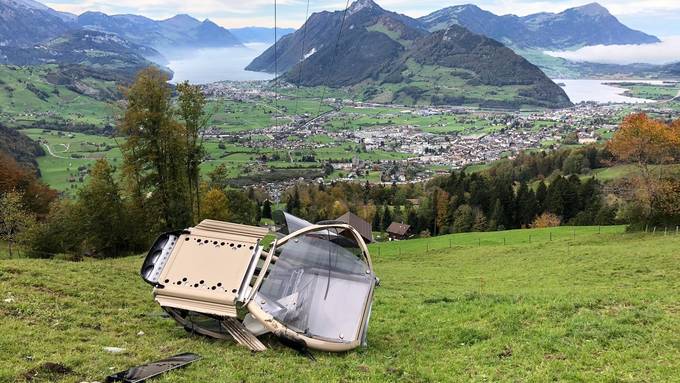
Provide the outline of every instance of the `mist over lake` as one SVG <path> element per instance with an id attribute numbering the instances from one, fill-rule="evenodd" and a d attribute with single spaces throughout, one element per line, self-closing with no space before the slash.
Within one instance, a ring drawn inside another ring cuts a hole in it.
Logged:
<path id="1" fill-rule="evenodd" d="M 269 80 L 273 78 L 273 74 L 246 71 L 244 68 L 256 57 L 268 48 L 268 44 L 256 43 L 248 44 L 244 47 L 205 49 L 190 51 L 165 53 L 169 60 L 168 67 L 174 71 L 173 83 L 188 81 L 195 84 L 203 84 L 228 80 L 234 81 Z"/>

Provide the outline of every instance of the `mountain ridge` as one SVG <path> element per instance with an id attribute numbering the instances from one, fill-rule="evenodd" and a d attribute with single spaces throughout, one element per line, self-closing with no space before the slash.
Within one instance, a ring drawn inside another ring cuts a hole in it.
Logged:
<path id="1" fill-rule="evenodd" d="M 371 98 L 385 98 L 392 102 L 447 104 L 485 104 L 489 102 L 496 106 L 539 105 L 549 107 L 563 107 L 571 105 L 564 91 L 544 75 L 539 69 L 498 42 L 455 25 L 444 31 L 430 33 L 415 19 L 385 10 L 370 0 L 358 0 L 348 9 L 346 19 L 343 11 L 314 13 L 301 29 L 281 40 L 276 48 L 278 64 L 272 46 L 249 65 L 246 70 L 272 71 L 277 64 L 283 80 L 295 84 L 307 86 L 356 87 L 373 88 Z"/>
<path id="2" fill-rule="evenodd" d="M 110 15 L 100 12 L 85 12 L 77 17 L 76 23 L 80 28 L 118 34 L 126 39 L 138 44 L 150 46 L 159 51 L 190 48 L 234 47 L 243 45 L 228 30 L 207 19 L 202 22 L 188 15 L 177 15 L 168 19 L 158 21 L 143 16 L 126 14 L 120 15 Z"/>
<path id="3" fill-rule="evenodd" d="M 539 48 L 564 49 L 586 45 L 639 44 L 660 42 L 658 38 L 625 26 L 604 7 L 598 3 L 591 3 L 578 7 L 573 7 L 559 13 L 542 12 L 521 17 L 514 15 L 497 15 L 471 4 L 459 5 L 444 8 L 418 19 L 431 31 L 439 30 L 455 24 L 463 26 L 476 33 L 484 35 L 518 48 Z"/>

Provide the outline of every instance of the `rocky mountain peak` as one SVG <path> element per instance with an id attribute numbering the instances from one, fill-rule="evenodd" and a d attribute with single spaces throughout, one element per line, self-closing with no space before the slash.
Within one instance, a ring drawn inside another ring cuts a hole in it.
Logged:
<path id="1" fill-rule="evenodd" d="M 384 10 L 372 0 L 357 0 L 353 2 L 348 10 L 348 14 L 354 14 L 360 11 L 367 10 Z"/>
<path id="2" fill-rule="evenodd" d="M 609 11 L 603 6 L 596 2 L 592 3 L 571 9 L 588 16 L 606 16 L 610 15 Z"/>

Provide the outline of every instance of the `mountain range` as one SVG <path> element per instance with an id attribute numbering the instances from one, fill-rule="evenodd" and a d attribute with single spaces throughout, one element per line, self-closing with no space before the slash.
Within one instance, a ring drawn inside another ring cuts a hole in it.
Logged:
<path id="1" fill-rule="evenodd" d="M 179 49 L 187 49 L 241 46 L 241 42 L 228 30 L 208 20 L 200 21 L 188 15 L 183 14 L 164 20 L 157 21 L 142 16 L 132 15 L 109 15 L 99 12 L 85 12 L 76 18 L 75 23 L 78 28 L 116 34 L 134 43 L 150 46 L 160 51 L 169 51 Z"/>
<path id="2" fill-rule="evenodd" d="M 460 25 L 474 32 L 494 39 L 514 48 L 567 49 L 591 45 L 609 45 L 644 44 L 660 42 L 657 37 L 629 28 L 623 24 L 604 7 L 596 3 L 568 9 L 560 13 L 539 13 L 521 17 L 513 15 L 499 16 L 471 4 L 448 7 L 418 19 L 430 32 L 447 28 L 452 25 Z"/>
<path id="3" fill-rule="evenodd" d="M 272 72 L 277 65 L 285 81 L 305 86 L 360 87 L 368 100 L 408 104 L 475 104 L 483 106 L 512 107 L 516 108 L 522 106 L 563 107 L 571 105 L 565 92 L 536 67 L 500 43 L 456 25 L 430 33 L 419 20 L 385 10 L 371 0 L 357 0 L 346 11 L 314 13 L 298 31 L 281 39 L 276 48 L 271 47 L 249 65 L 248 70 Z"/>

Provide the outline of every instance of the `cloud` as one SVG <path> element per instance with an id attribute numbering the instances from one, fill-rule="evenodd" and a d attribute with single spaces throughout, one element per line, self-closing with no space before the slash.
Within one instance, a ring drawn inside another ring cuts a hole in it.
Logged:
<path id="1" fill-rule="evenodd" d="M 555 57 L 559 57 L 574 61 L 589 62 L 612 64 L 630 64 L 637 63 L 660 64 L 666 64 L 676 62 L 680 62 L 680 36 L 663 39 L 662 43 L 639 45 L 615 45 L 605 46 L 601 45 L 585 47 L 574 51 L 550 52 L 544 52 L 547 54 Z"/>

